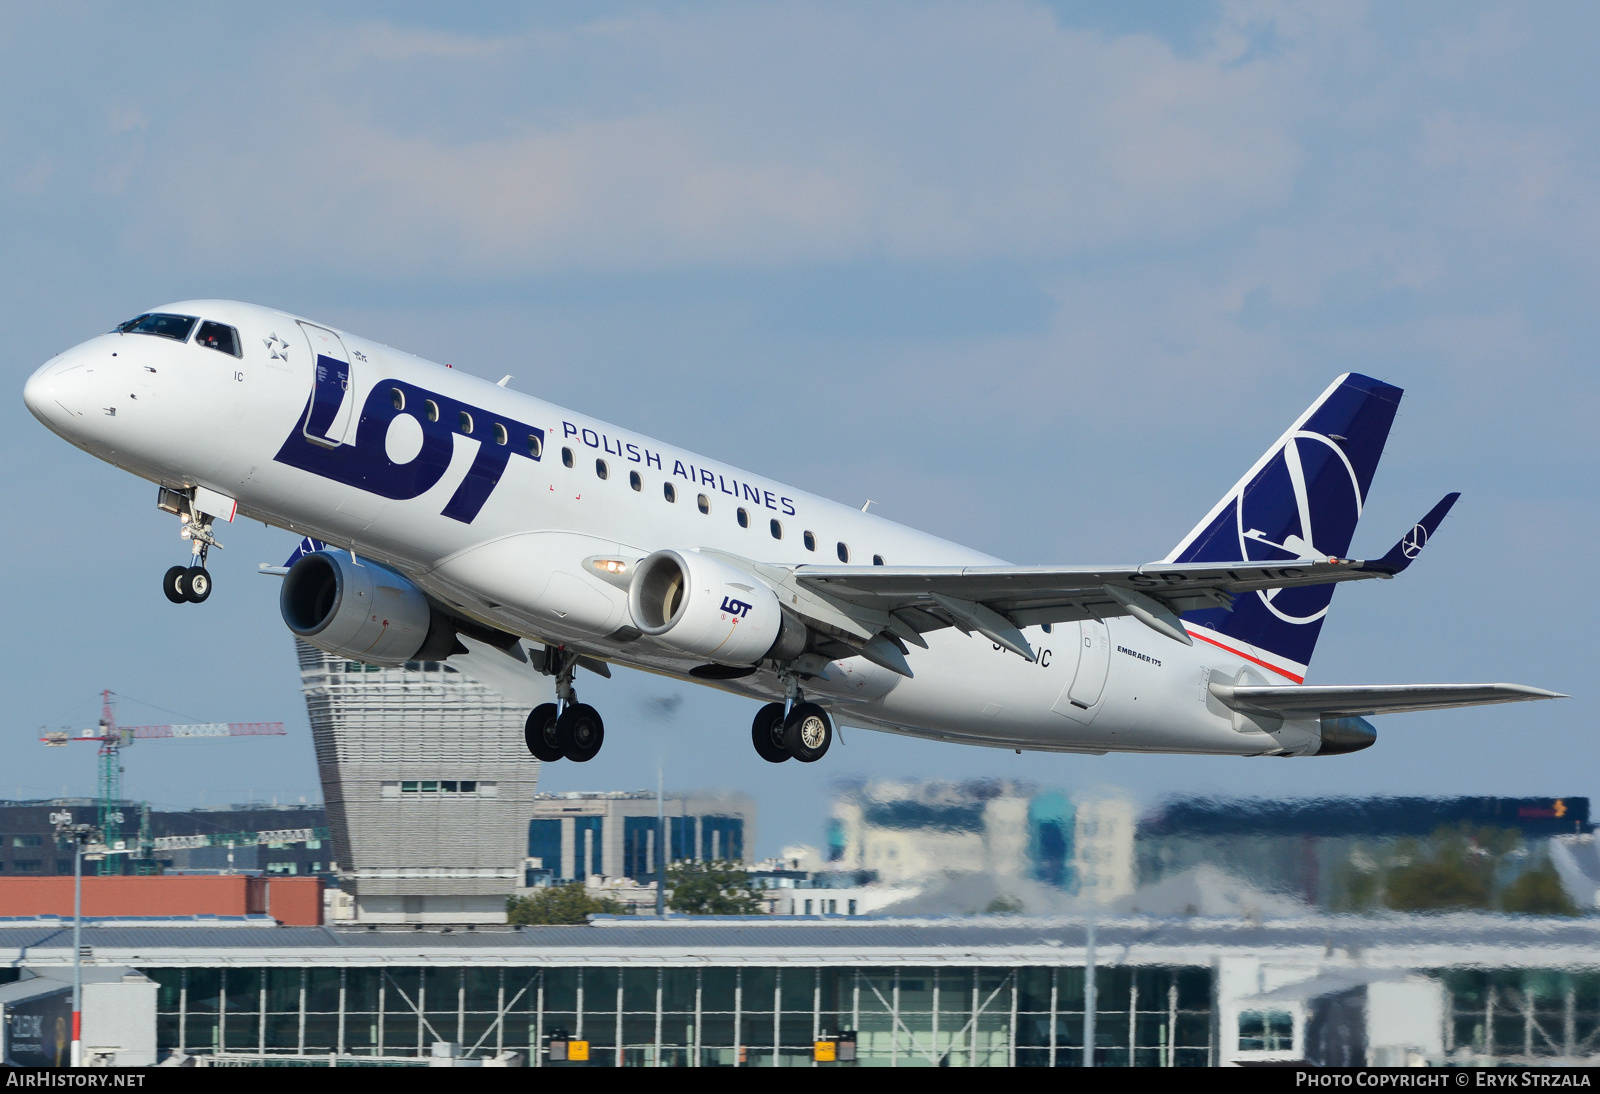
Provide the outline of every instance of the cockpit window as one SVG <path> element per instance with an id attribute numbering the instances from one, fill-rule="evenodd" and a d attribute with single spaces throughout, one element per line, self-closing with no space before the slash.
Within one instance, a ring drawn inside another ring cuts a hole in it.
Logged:
<path id="1" fill-rule="evenodd" d="M 197 317 L 159 313 L 146 313 L 119 325 L 116 330 L 122 333 L 138 333 L 162 336 L 186 343 L 197 321 Z"/>
<path id="2" fill-rule="evenodd" d="M 237 331 L 233 327 L 212 321 L 201 322 L 195 343 L 238 357 L 242 357 Z"/>

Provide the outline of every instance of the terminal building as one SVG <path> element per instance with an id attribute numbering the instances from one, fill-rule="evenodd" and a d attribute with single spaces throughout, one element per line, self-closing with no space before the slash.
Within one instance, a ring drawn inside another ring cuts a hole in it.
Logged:
<path id="1" fill-rule="evenodd" d="M 107 1064 L 157 1058 L 203 1064 L 641 1066 L 1194 1066 L 1303 1061 L 1315 1064 L 1600 1064 L 1600 922 L 1464 914 L 1451 916 L 1297 917 L 1283 919 L 881 918 L 594 917 L 588 925 L 563 927 L 258 927 L 250 922 L 98 922 L 83 937 L 93 982 L 129 985 L 116 1031 L 90 1049 Z M 20 1028 L 36 1055 L 59 1054 L 65 1026 L 47 1019 L 67 989 L 73 952 L 68 920 L 12 921 L 0 926 L 0 962 L 15 982 L 0 991 L 11 1046 Z M 853 1043 L 854 1062 L 818 1063 L 817 1042 Z"/>

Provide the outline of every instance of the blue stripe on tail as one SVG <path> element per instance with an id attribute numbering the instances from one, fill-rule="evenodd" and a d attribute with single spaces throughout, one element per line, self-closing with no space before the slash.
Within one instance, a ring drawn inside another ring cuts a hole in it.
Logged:
<path id="1" fill-rule="evenodd" d="M 1346 557 L 1403 390 L 1353 372 L 1338 379 L 1175 550 L 1169 562 L 1270 561 L 1312 557 Z M 1231 608 L 1186 612 L 1184 619 L 1303 666 L 1309 664 L 1334 588 L 1332 584 L 1243 595 Z"/>

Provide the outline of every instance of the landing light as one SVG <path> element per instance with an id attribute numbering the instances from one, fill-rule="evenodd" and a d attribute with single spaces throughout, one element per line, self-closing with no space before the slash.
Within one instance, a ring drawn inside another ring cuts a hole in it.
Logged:
<path id="1" fill-rule="evenodd" d="M 600 559 L 593 562 L 594 567 L 602 572 L 619 575 L 626 573 L 628 567 L 625 561 L 613 559 Z"/>

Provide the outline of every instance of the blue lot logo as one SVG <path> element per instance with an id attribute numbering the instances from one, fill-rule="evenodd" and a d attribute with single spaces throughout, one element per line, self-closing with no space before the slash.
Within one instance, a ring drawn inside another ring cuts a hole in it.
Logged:
<path id="1" fill-rule="evenodd" d="M 729 597 L 725 597 L 722 602 L 721 611 L 741 618 L 745 617 L 752 608 L 751 604 Z"/>
<path id="2" fill-rule="evenodd" d="M 274 458 L 278 462 L 393 500 L 413 500 L 439 484 L 448 470 L 457 446 L 457 438 L 477 445 L 477 451 L 461 483 L 441 510 L 442 515 L 470 525 L 498 484 L 512 455 L 539 461 L 546 431 L 398 380 L 386 379 L 374 384 L 360 412 L 354 444 L 317 444 L 306 437 L 307 430 L 325 436 L 339 405 L 334 393 L 342 390 L 349 366 L 321 357 L 318 363 L 337 367 L 319 370 L 319 384 L 302 416 Z M 399 464 L 388 456 L 386 440 L 392 422 L 408 415 L 420 425 L 423 439 L 417 455 Z M 459 426 L 472 422 L 474 435 L 467 436 Z"/>

